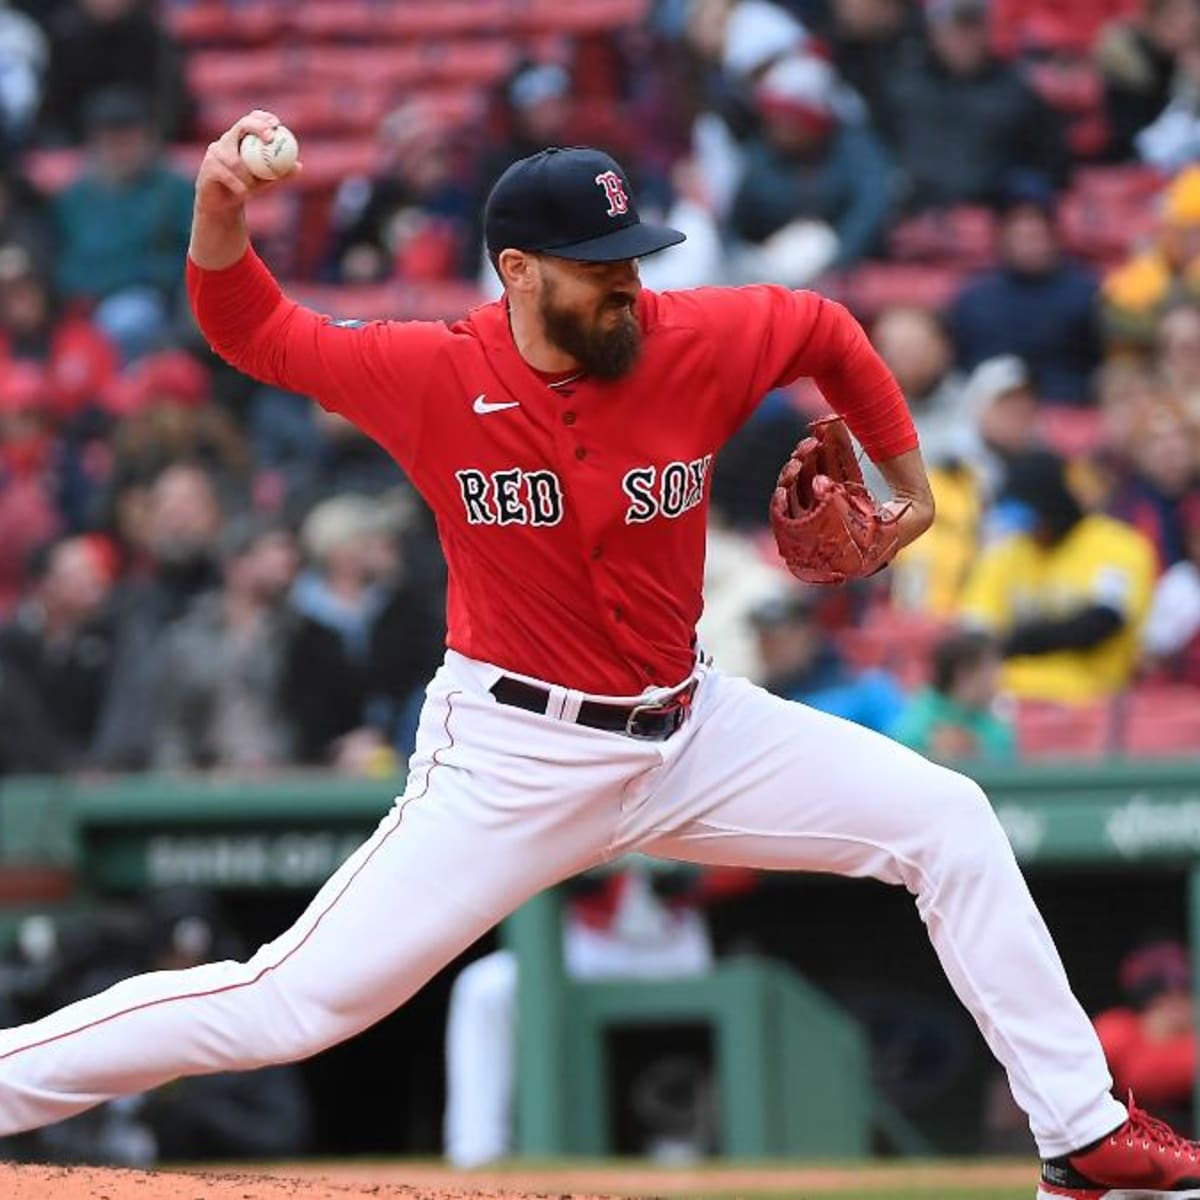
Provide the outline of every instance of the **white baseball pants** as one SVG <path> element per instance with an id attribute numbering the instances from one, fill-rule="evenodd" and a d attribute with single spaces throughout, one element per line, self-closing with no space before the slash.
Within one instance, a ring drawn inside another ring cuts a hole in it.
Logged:
<path id="1" fill-rule="evenodd" d="M 329 879 L 297 923 L 246 961 L 138 976 L 31 1024 L 0 1033 L 0 1136 L 52 1122 L 116 1096 L 146 1090 L 183 1075 L 244 1069 L 304 1058 L 355 1034 L 398 1007 L 452 958 L 536 891 L 629 850 L 694 862 L 868 876 L 909 889 L 948 978 L 1004 1068 L 1043 1155 L 1057 1156 L 1100 1138 L 1123 1121 L 1099 1043 L 1070 986 L 1000 826 L 978 785 L 872 732 L 768 694 L 744 680 L 697 667 L 702 677 L 688 723 L 667 742 L 640 741 L 497 703 L 488 691 L 500 670 L 449 651 L 424 704 L 406 790 L 366 843 Z M 550 711 L 575 712 L 581 693 L 555 688 Z"/>

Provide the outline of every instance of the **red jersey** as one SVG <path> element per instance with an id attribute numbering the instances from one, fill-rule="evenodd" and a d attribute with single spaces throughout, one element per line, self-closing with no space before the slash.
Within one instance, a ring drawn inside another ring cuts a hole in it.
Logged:
<path id="1" fill-rule="evenodd" d="M 917 437 L 894 379 L 844 308 L 812 293 L 767 286 L 640 294 L 643 350 L 631 373 L 616 382 L 587 379 L 552 388 L 520 356 L 511 337 L 505 301 L 483 305 L 452 326 L 428 322 L 334 322 L 287 300 L 252 250 L 234 266 L 214 272 L 188 265 L 189 292 L 199 324 L 215 351 L 256 379 L 309 396 L 352 422 L 392 454 L 433 510 L 449 568 L 448 646 L 465 655 L 526 675 L 592 693 L 627 697 L 684 680 L 694 664 L 695 625 L 701 613 L 707 508 L 714 456 L 770 389 L 810 374 L 875 460 L 914 449 Z"/>
<path id="2" fill-rule="evenodd" d="M 1164 1040 L 1153 1040 L 1148 1037 L 1138 1012 L 1125 1008 L 1115 1008 L 1099 1015 L 1093 1023 L 1105 1052 L 1117 1094 L 1122 1096 L 1131 1088 L 1139 1103 L 1152 1110 L 1185 1109 L 1191 1107 L 1197 1067 L 1195 1032 L 1190 1030 Z"/>

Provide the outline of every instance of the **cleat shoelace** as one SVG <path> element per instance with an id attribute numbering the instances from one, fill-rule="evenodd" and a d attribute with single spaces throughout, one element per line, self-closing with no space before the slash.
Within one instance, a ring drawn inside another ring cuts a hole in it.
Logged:
<path id="1" fill-rule="evenodd" d="M 1154 1146 L 1174 1153 L 1175 1158 L 1186 1157 L 1190 1162 L 1197 1163 L 1200 1152 L 1200 1144 L 1182 1137 L 1163 1121 L 1138 1108 L 1135 1104 L 1131 1092 L 1128 1105 L 1129 1117 L 1127 1123 L 1111 1135 L 1110 1140 L 1114 1145 L 1123 1140 L 1129 1147 L 1140 1141 L 1145 1149 Z"/>

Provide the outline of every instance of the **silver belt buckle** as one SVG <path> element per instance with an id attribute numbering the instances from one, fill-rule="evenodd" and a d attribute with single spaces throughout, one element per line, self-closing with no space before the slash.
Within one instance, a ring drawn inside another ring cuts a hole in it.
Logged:
<path id="1" fill-rule="evenodd" d="M 630 737 L 641 740 L 658 740 L 658 735 L 653 734 L 639 733 L 634 730 L 633 725 L 636 720 L 643 712 L 660 711 L 665 707 L 661 702 L 655 702 L 633 706 L 628 714 L 625 725 L 625 734 Z"/>

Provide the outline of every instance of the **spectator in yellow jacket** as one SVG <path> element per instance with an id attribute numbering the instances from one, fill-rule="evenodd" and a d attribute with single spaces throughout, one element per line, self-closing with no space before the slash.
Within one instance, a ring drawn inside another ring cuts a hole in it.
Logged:
<path id="1" fill-rule="evenodd" d="M 1147 539 L 1129 526 L 1102 514 L 1085 514 L 1068 484 L 1064 462 L 1050 451 L 1034 450 L 1012 462 L 1002 502 L 1015 530 L 982 554 L 967 584 L 960 607 L 965 621 L 999 637 L 1006 661 L 1003 678 L 1005 689 L 1020 698 L 1079 705 L 1115 693 L 1128 684 L 1137 659 L 1139 634 L 1148 610 L 1155 577 L 1155 551 Z"/>

